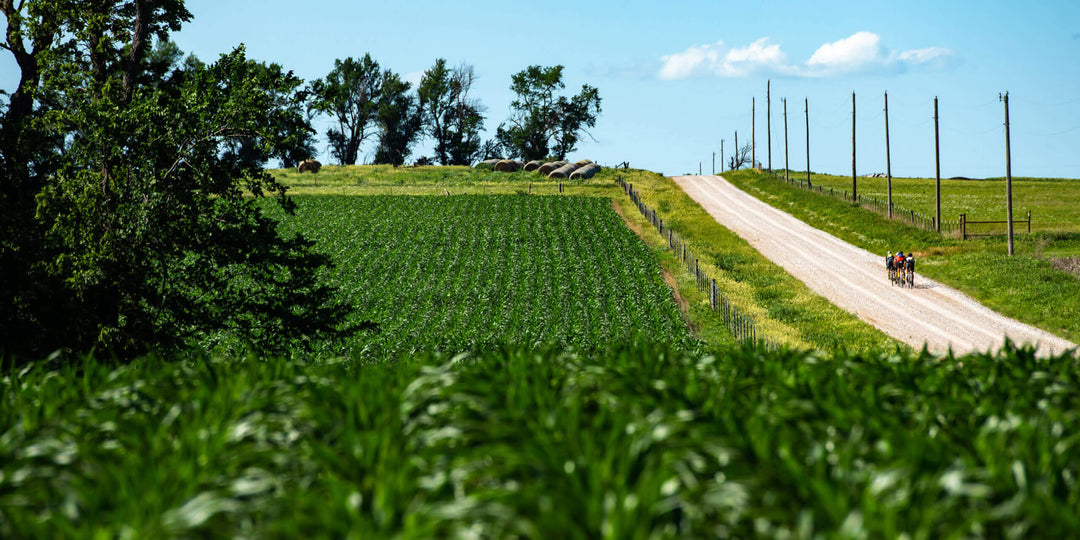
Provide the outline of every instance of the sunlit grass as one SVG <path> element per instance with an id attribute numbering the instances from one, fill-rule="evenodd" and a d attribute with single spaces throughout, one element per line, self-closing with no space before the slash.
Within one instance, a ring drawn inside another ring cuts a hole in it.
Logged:
<path id="1" fill-rule="evenodd" d="M 1048 179 L 1015 177 L 1013 181 L 1013 206 L 1014 220 L 1025 219 L 1028 211 L 1032 211 L 1032 232 L 1080 232 L 1080 179 Z M 943 220 L 957 221 L 961 213 L 965 213 L 970 221 L 1004 221 L 1006 217 L 1006 182 L 1003 177 L 981 180 L 941 179 L 941 210 Z M 930 216 L 936 213 L 936 180 L 932 178 L 892 178 L 893 204 Z M 860 195 L 887 200 L 887 178 L 857 177 L 857 188 Z M 851 176 L 811 174 L 811 181 L 814 185 L 850 192 L 852 188 Z M 794 179 L 805 180 L 805 171 L 799 172 L 791 171 L 790 176 Z"/>

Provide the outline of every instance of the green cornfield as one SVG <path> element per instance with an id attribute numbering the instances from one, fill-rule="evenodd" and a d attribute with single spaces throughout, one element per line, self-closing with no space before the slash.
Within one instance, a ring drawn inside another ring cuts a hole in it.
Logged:
<path id="1" fill-rule="evenodd" d="M 493 196 L 367 196 L 363 197 L 325 196 L 297 197 L 298 214 L 284 220 L 287 227 L 316 241 L 317 248 L 329 254 L 336 265 L 327 277 L 340 287 L 346 300 L 352 304 L 351 322 L 357 332 L 343 344 L 330 344 L 334 354 L 367 359 L 384 359 L 425 350 L 456 352 L 496 348 L 504 344 L 555 344 L 588 350 L 641 337 L 659 343 L 687 343 L 691 338 L 649 249 L 622 222 L 607 199 L 584 197 L 497 195 Z"/>

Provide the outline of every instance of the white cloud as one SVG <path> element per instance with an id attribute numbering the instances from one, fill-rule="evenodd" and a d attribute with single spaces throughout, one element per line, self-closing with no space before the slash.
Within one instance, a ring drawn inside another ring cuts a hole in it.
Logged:
<path id="1" fill-rule="evenodd" d="M 663 56 L 658 76 L 664 80 L 681 79 L 697 75 L 713 75 L 723 77 L 741 77 L 760 72 L 782 71 L 786 69 L 786 58 L 779 45 L 769 43 L 769 38 L 763 37 L 744 47 L 738 48 L 727 47 L 721 40 L 713 44 L 693 46 L 683 52 Z"/>
<path id="2" fill-rule="evenodd" d="M 911 68 L 941 68 L 956 55 L 950 48 L 930 47 L 899 52 L 891 51 L 882 45 L 880 36 L 871 32 L 862 31 L 840 40 L 822 45 L 802 64 L 789 64 L 780 44 L 770 42 L 769 38 L 763 37 L 744 47 L 729 47 L 721 41 L 711 44 L 693 46 L 682 52 L 661 56 L 661 66 L 657 74 L 660 79 L 671 80 L 707 75 L 722 77 L 744 77 L 756 74 L 785 75 L 799 77 L 822 77 L 873 71 L 899 71 Z"/>
<path id="3" fill-rule="evenodd" d="M 857 32 L 850 37 L 820 46 L 806 62 L 806 67 L 812 70 L 837 71 L 853 71 L 866 66 L 884 63 L 885 59 L 880 41 L 880 36 L 869 32 Z"/>

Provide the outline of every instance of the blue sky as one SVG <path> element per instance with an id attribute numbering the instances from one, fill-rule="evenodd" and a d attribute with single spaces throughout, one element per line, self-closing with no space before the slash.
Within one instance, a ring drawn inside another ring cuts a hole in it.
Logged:
<path id="1" fill-rule="evenodd" d="M 1014 175 L 1080 177 L 1080 2 L 914 1 L 721 2 L 700 0 L 579 2 L 510 0 L 461 2 L 431 1 L 188 1 L 195 18 L 173 37 L 182 49 L 208 61 L 244 42 L 251 58 L 279 63 L 307 80 L 326 75 L 335 59 L 370 53 L 381 64 L 414 80 L 439 57 L 473 65 L 479 78 L 473 92 L 487 107 L 487 138 L 509 113 L 511 75 L 531 64 L 564 65 L 568 93 L 577 92 L 584 82 L 599 88 L 604 110 L 596 128 L 573 156 L 610 164 L 627 161 L 633 166 L 671 174 L 711 170 L 712 153 L 732 149 L 735 129 L 742 143 L 751 136 L 751 97 L 756 98 L 757 157 L 767 166 L 766 80 L 772 80 L 772 167 L 783 167 L 783 125 L 781 98 L 788 98 L 790 161 L 792 169 L 805 169 L 804 97 L 810 102 L 811 169 L 839 174 L 851 173 L 851 93 L 856 92 L 858 174 L 885 171 L 883 92 L 888 91 L 893 175 L 934 176 L 933 99 L 939 97 L 942 176 L 1004 176 L 1004 127 L 999 92 L 1010 91 Z M 15 64 L 6 56 L 0 60 L 0 83 L 12 87 Z M 430 143 L 416 148 L 413 157 L 430 153 Z"/>

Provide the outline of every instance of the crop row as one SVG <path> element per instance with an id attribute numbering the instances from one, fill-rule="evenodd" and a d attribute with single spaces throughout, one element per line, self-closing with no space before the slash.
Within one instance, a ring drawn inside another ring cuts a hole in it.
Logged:
<path id="1" fill-rule="evenodd" d="M 347 353 L 368 358 L 381 358 L 423 350 L 460 351 L 496 347 L 505 343 L 566 345 L 589 349 L 645 334 L 650 340 L 670 343 L 687 339 L 689 334 L 646 246 L 623 225 L 606 199 L 579 197 L 498 196 L 354 197 L 298 197 L 298 214 L 287 221 L 288 226 L 317 242 L 317 248 L 329 254 L 337 266 L 331 276 L 353 307 L 352 322 L 361 330 L 347 345 Z"/>

